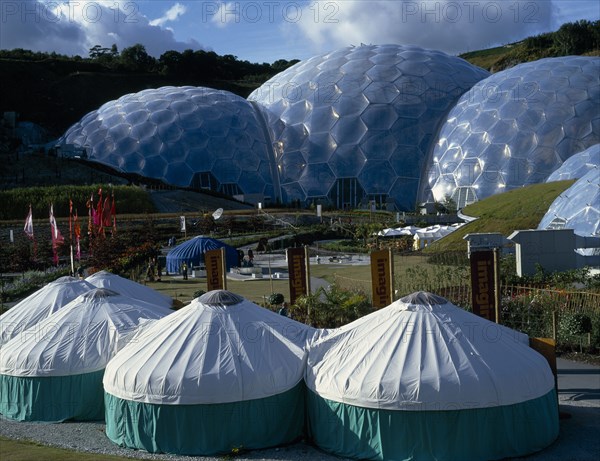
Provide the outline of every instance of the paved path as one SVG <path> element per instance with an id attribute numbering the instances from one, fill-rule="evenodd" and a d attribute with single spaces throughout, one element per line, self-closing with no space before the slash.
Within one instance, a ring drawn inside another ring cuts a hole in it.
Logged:
<path id="1" fill-rule="evenodd" d="M 559 406 L 562 416 L 560 420 L 560 432 L 557 441 L 549 447 L 536 454 L 518 459 L 530 461 L 600 461 L 600 367 L 583 363 L 557 358 Z"/>

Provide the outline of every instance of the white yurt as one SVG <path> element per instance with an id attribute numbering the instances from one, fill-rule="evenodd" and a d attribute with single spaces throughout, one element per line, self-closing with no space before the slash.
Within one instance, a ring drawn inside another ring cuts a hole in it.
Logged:
<path id="1" fill-rule="evenodd" d="M 106 271 L 99 271 L 84 279 L 96 287 L 108 289 L 129 297 L 167 308 L 172 308 L 173 299 L 151 288 L 128 279 L 119 276 Z"/>
<path id="2" fill-rule="evenodd" d="M 206 293 L 172 315 L 155 323 L 143 332 L 142 338 L 121 350 L 107 366 L 104 380 L 107 436 L 116 444 L 145 451 L 195 455 L 230 453 L 235 448 L 258 449 L 292 442 L 301 435 L 304 423 L 304 374 L 307 342 L 316 330 L 281 315 L 276 314 L 228 291 L 217 290 Z"/>
<path id="3" fill-rule="evenodd" d="M 422 249 L 430 245 L 434 242 L 442 238 L 456 230 L 456 227 L 448 226 L 435 225 L 424 228 L 419 229 L 415 231 L 414 236 L 413 249 L 416 250 Z"/>
<path id="4" fill-rule="evenodd" d="M 6 343 L 1 349 L 0 360 L 0 413 L 11 419 L 22 421 L 98 420 L 104 418 L 102 379 L 106 365 L 115 354 L 140 327 L 147 320 L 156 320 L 170 314 L 171 310 L 124 296 L 105 288 L 96 288 L 76 298 L 58 311 Z"/>
<path id="5" fill-rule="evenodd" d="M 31 327 L 35 325 L 79 296 L 96 287 L 88 282 L 72 277 L 66 276 L 58 279 L 46 285 L 16 304 L 6 312 L 0 316 L 0 347 L 14 337 Z"/>
<path id="6" fill-rule="evenodd" d="M 489 460 L 522 456 L 543 449 L 558 437 L 558 405 L 553 374 L 545 358 L 529 347 L 527 336 L 464 311 L 439 296 L 418 292 L 396 301 L 389 306 L 345 326 L 309 347 L 306 378 L 307 392 L 307 415 L 309 435 L 320 448 L 336 455 L 372 460 L 412 459 Z"/>

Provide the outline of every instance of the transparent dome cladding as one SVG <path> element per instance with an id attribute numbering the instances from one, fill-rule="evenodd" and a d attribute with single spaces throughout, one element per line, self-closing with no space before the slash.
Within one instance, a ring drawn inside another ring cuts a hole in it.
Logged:
<path id="1" fill-rule="evenodd" d="M 249 98 L 262 107 L 274 147 L 275 157 L 284 202 L 323 200 L 339 208 L 358 205 L 366 199 L 384 203 L 391 200 L 396 209 L 414 210 L 421 180 L 439 124 L 461 95 L 489 74 L 463 60 L 438 51 L 427 50 L 412 46 L 384 45 L 348 47 L 301 62 L 274 77 L 252 93 Z"/>
<path id="2" fill-rule="evenodd" d="M 463 95 L 448 115 L 433 152 L 433 163 L 429 172 L 429 183 L 434 200 L 441 201 L 450 195 L 460 207 L 477 200 L 524 185 L 542 182 L 570 156 L 600 142 L 600 58 L 569 56 L 558 58 L 549 58 L 517 65 L 513 68 L 499 72 L 480 82 Z"/>
<path id="3" fill-rule="evenodd" d="M 588 171 L 584 176 L 579 179 L 569 188 L 557 197 L 551 205 L 539 224 L 538 229 L 574 229 L 575 233 L 584 236 L 600 237 L 600 167 L 596 166 Z"/>
<path id="4" fill-rule="evenodd" d="M 256 112 L 248 101 L 229 92 L 199 87 L 162 87 L 124 96 L 115 101 L 111 101 L 89 114 L 69 129 L 60 142 L 87 147 L 90 159 L 116 168 L 122 171 L 160 180 L 175 186 L 212 189 L 229 195 L 254 194 L 274 197 L 278 191 L 273 185 L 273 174 L 270 151 L 271 147 L 265 138 L 265 130 Z"/>
<path id="5" fill-rule="evenodd" d="M 574 155 L 567 160 L 547 178 L 546 182 L 560 181 L 563 180 L 578 179 L 584 176 L 588 172 L 593 169 L 600 170 L 600 144 L 596 144 L 591 147 Z"/>
<path id="6" fill-rule="evenodd" d="M 543 181 L 572 155 L 600 141 L 600 59 L 589 57 L 551 58 L 523 64 L 493 75 L 462 60 L 437 51 L 398 45 L 347 47 L 301 62 L 274 77 L 251 94 L 248 101 L 229 92 L 197 87 L 165 87 L 123 96 L 86 115 L 58 141 L 87 148 L 90 159 L 124 171 L 178 186 L 214 190 L 229 195 L 243 195 L 251 201 L 326 202 L 338 208 L 355 207 L 373 200 L 392 209 L 414 210 L 416 202 L 452 196 L 459 206 L 511 188 Z"/>

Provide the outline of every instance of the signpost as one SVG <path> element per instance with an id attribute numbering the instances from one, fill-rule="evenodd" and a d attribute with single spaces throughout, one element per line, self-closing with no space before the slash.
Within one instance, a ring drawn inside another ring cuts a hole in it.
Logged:
<path id="1" fill-rule="evenodd" d="M 299 296 L 307 296 L 310 292 L 310 275 L 308 263 L 308 250 L 307 246 L 302 248 L 289 248 L 286 250 L 287 254 L 289 277 L 290 303 L 294 304 Z"/>
<path id="2" fill-rule="evenodd" d="M 500 323 L 500 277 L 499 270 L 500 252 L 504 238 L 501 233 L 477 233 L 465 235 L 464 239 L 468 241 L 468 252 L 471 270 L 471 295 L 473 313 L 496 323 Z"/>
<path id="3" fill-rule="evenodd" d="M 385 307 L 392 303 L 393 299 L 393 262 L 391 249 L 375 251 L 370 253 L 371 263 L 372 295 L 373 307 Z"/>
<path id="4" fill-rule="evenodd" d="M 225 250 L 223 247 L 218 249 L 206 251 L 204 255 L 207 277 L 207 291 L 218 290 L 227 290 L 226 275 Z"/>
<path id="5" fill-rule="evenodd" d="M 489 320 L 496 322 L 495 289 L 494 291 L 495 281 L 494 252 L 491 249 L 484 251 L 479 251 L 472 253 L 470 257 L 471 275 L 472 299 L 472 305 L 473 313 Z"/>
<path id="6" fill-rule="evenodd" d="M 184 216 L 180 216 L 180 231 L 183 232 L 184 232 L 184 237 L 187 238 L 186 223 L 186 217 Z"/>

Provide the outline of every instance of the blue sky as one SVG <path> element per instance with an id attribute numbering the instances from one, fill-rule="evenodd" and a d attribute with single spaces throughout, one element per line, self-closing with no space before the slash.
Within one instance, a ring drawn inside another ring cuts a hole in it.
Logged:
<path id="1" fill-rule="evenodd" d="M 87 56 L 89 48 L 97 44 L 109 47 L 115 42 L 120 49 L 138 43 L 144 44 L 149 53 L 157 57 L 166 50 L 203 49 L 236 56 L 252 62 L 272 62 L 278 59 L 306 59 L 313 55 L 349 45 L 394 43 L 419 45 L 453 54 L 514 42 L 528 36 L 557 29 L 562 23 L 581 19 L 600 20 L 600 2 L 595 0 L 408 0 L 228 1 L 150 0 L 140 1 L 118 0 L 0 0 L 0 49 L 22 48 L 74 55 Z"/>

